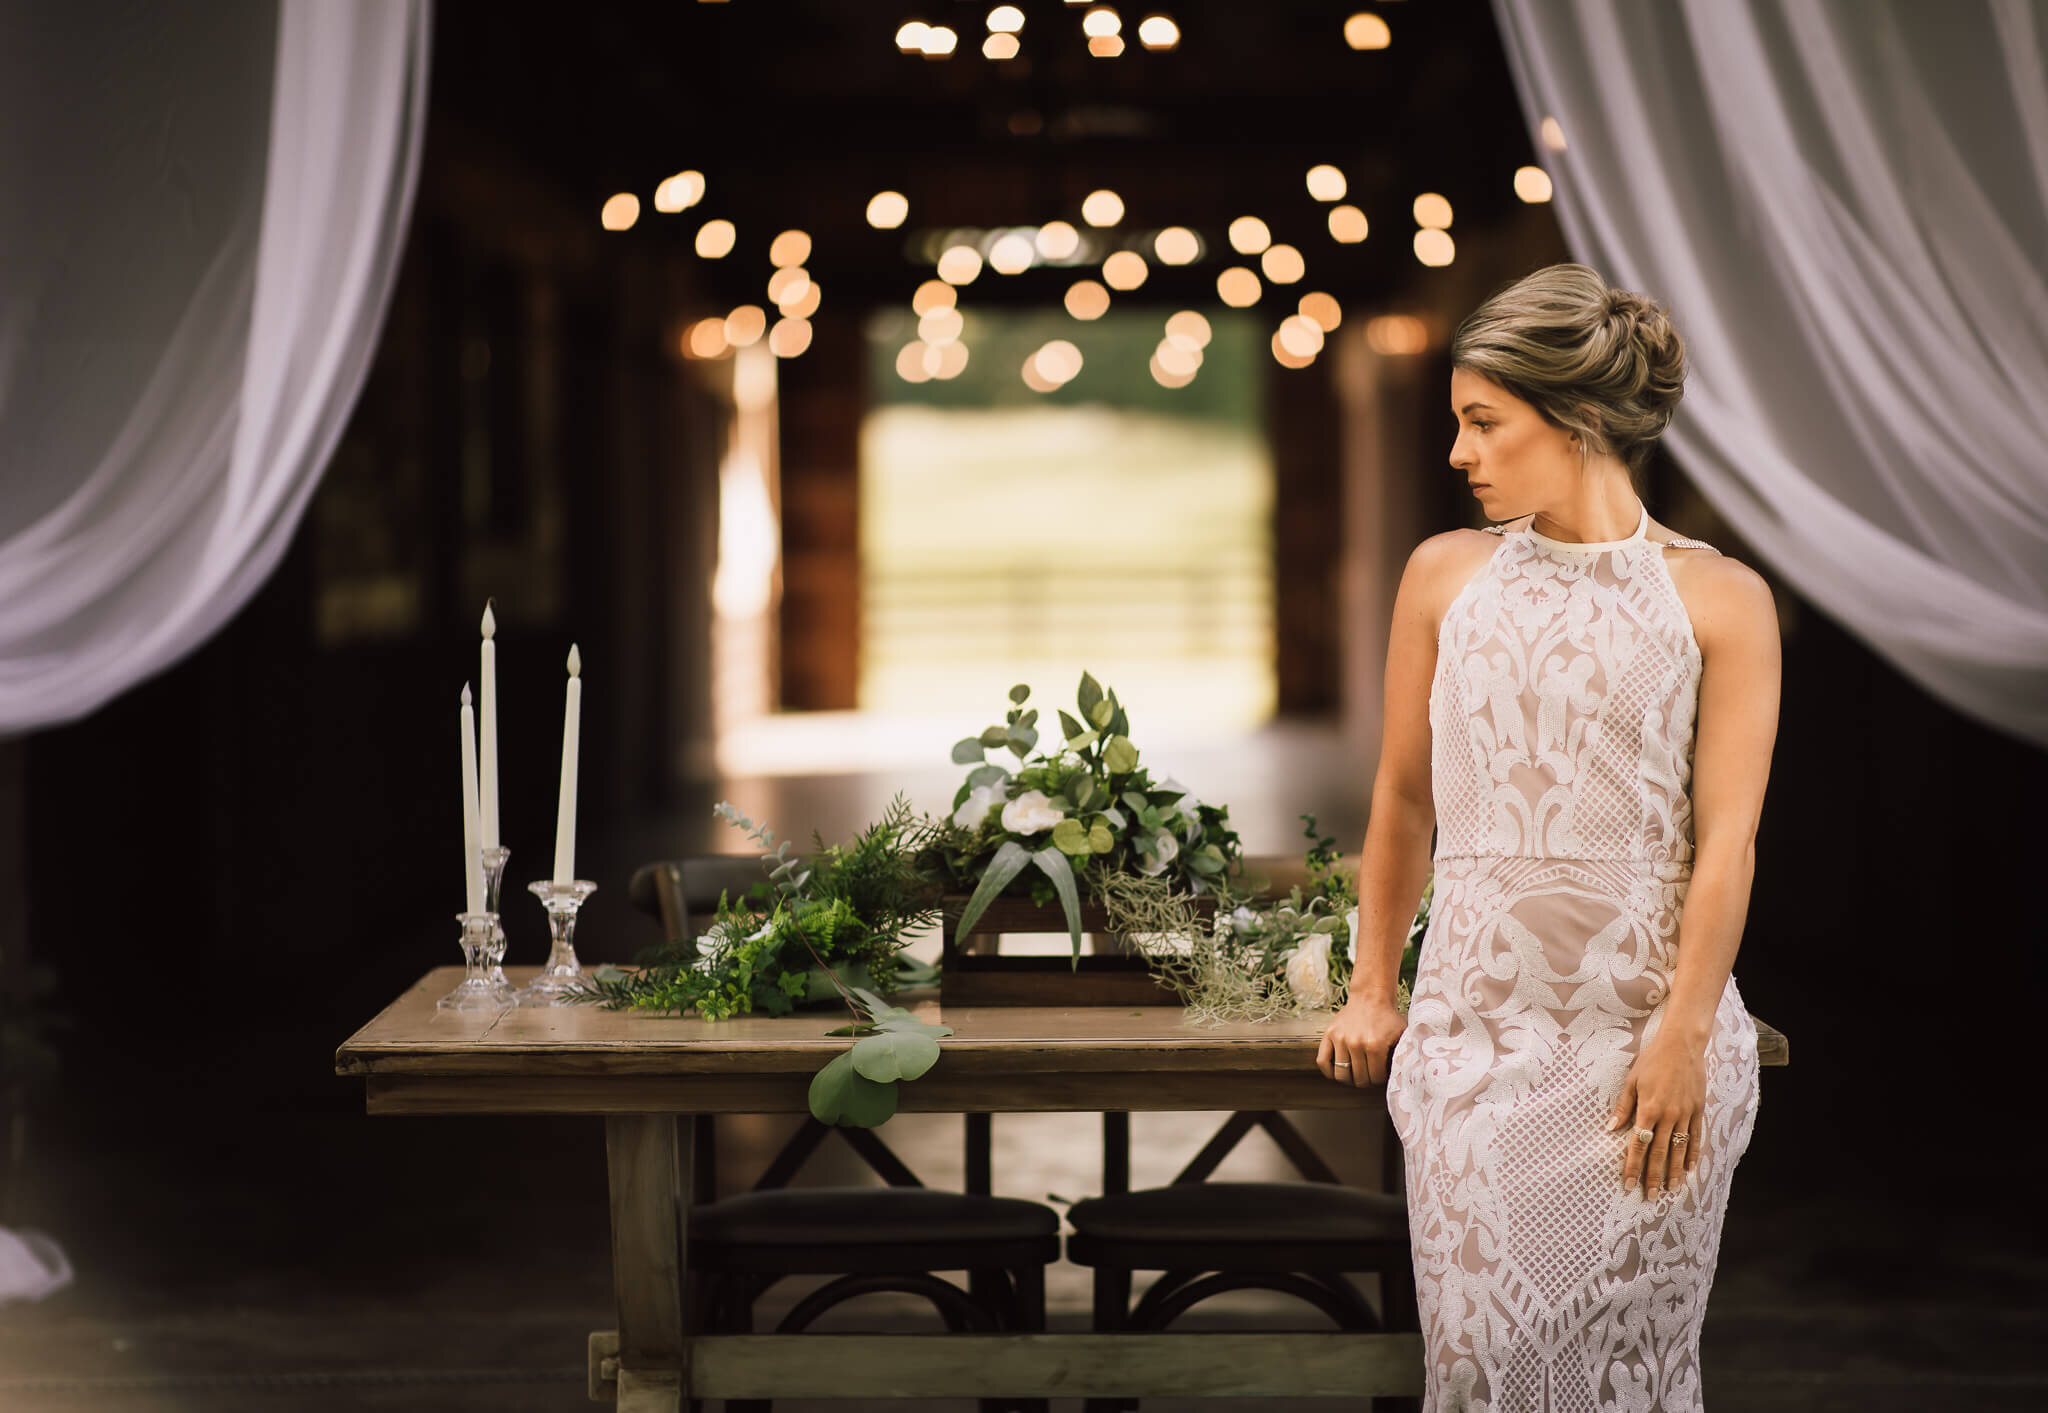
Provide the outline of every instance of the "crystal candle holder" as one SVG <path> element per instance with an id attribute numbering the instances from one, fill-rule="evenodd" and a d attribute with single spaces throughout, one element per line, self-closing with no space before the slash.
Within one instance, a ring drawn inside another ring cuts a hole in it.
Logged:
<path id="1" fill-rule="evenodd" d="M 489 980 L 487 958 L 493 945 L 502 950 L 503 935 L 495 914 L 488 912 L 458 914 L 462 930 L 460 942 L 466 965 L 465 980 L 437 1001 L 437 1009 L 459 1011 L 500 1011 L 507 1003 Z"/>
<path id="2" fill-rule="evenodd" d="M 517 993 L 519 1006 L 552 1006 L 570 1003 L 582 982 L 583 972 L 573 946 L 573 936 L 578 910 L 598 886 L 591 881 L 578 880 L 570 883 L 539 881 L 529 884 L 529 888 L 540 900 L 548 914 L 551 937 L 551 950 L 546 964 L 537 978 Z"/>
<path id="3" fill-rule="evenodd" d="M 501 889 L 510 849 L 501 845 L 481 849 L 486 891 L 486 908 L 494 920 L 494 939 L 486 955 L 487 978 L 503 1005 L 517 1005 L 517 989 L 511 985 L 504 972 L 502 964 L 508 942 L 502 926 Z"/>

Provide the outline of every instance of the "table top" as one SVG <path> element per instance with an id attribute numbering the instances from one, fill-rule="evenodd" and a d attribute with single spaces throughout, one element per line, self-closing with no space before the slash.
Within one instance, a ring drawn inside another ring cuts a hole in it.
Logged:
<path id="1" fill-rule="evenodd" d="M 463 979 L 460 967 L 431 971 L 337 1049 L 336 1073 L 366 1079 L 371 1112 L 802 1112 L 810 1077 L 851 1041 L 824 1033 L 848 1023 L 845 1011 L 822 1009 L 779 1018 L 751 1016 L 716 1022 L 577 1006 L 442 1013 L 434 1003 Z M 939 1065 L 901 1090 L 902 1108 L 947 1112 L 1031 1109 L 1236 1109 L 1353 1107 L 1383 1102 L 1379 1089 L 1336 1085 L 1315 1071 L 1314 1056 L 1328 1013 L 1266 1021 L 1210 1024 L 1190 1021 L 1178 1007 L 949 1007 L 929 988 L 894 998 L 923 1019 L 952 1026 Z M 1786 1064 L 1785 1037 L 1758 1022 L 1761 1057 L 1766 1064 Z M 539 969 L 507 968 L 516 986 Z"/>

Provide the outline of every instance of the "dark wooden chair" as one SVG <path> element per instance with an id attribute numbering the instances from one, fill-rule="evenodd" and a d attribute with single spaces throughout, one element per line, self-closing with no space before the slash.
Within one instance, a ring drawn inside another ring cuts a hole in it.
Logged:
<path id="1" fill-rule="evenodd" d="M 1042 1203 L 991 1196 L 989 1114 L 966 1115 L 966 1192 L 929 1190 L 873 1130 L 827 1126 L 808 1116 L 749 1192 L 717 1198 L 713 1116 L 695 1116 L 696 1198 L 689 1215 L 691 1263 L 703 1283 L 694 1294 L 708 1331 L 752 1333 L 756 1301 L 772 1286 L 789 1275 L 828 1275 L 836 1277 L 799 1301 L 777 1326 L 776 1333 L 801 1332 L 833 1306 L 869 1292 L 896 1291 L 924 1296 L 951 1331 L 1042 1331 L 1046 1328 L 1044 1270 L 1059 1254 L 1060 1216 Z M 695 936 L 694 918 L 712 912 L 722 890 L 736 897 L 764 875 L 756 856 L 704 856 L 649 864 L 636 871 L 628 888 L 632 903 L 659 919 L 668 938 L 686 941 Z M 837 1134 L 886 1185 L 791 1188 L 787 1184 L 825 1140 Z M 1046 1401 L 985 1399 L 983 1409 L 1044 1413 Z M 734 1413 L 767 1413 L 770 1400 L 731 1401 Z M 965 1290 L 936 1273 L 966 1271 Z"/>
<path id="2" fill-rule="evenodd" d="M 1105 1194 L 1076 1203 L 1068 1211 L 1067 1259 L 1094 1270 L 1093 1329 L 1102 1332 L 1163 1331 L 1195 1304 L 1226 1291 L 1260 1287 L 1293 1295 L 1325 1314 L 1340 1330 L 1367 1332 L 1420 1330 L 1405 1209 L 1395 1151 L 1388 1154 L 1389 1192 L 1367 1192 L 1344 1184 L 1284 1114 L 1269 1112 L 1236 1112 L 1167 1187 L 1129 1191 L 1129 1114 L 1104 1114 Z M 1254 1127 L 1270 1134 L 1305 1182 L 1208 1182 L 1209 1175 Z M 1347 1277 L 1363 1272 L 1378 1275 L 1382 1300 L 1376 1311 Z M 1139 1408 L 1135 1398 L 1086 1399 L 1087 1413 Z M 1133 1307 L 1133 1274 L 1140 1270 L 1163 1272 Z M 1414 1399 L 1382 1399 L 1372 1405 L 1382 1410 L 1415 1409 Z"/>

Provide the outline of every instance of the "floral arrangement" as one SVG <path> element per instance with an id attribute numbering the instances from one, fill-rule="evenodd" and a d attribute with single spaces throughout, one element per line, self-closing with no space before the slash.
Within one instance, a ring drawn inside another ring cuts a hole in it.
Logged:
<path id="1" fill-rule="evenodd" d="M 1038 870 L 1029 895 L 1042 907 L 1057 897 L 1067 921 L 1077 965 L 1080 951 L 1080 895 L 1084 888 L 1100 900 L 1108 880 L 1129 875 L 1156 880 L 1168 891 L 1193 895 L 1222 891 L 1232 868 L 1242 857 L 1238 836 L 1228 823 L 1228 807 L 1202 803 L 1171 777 L 1155 783 L 1130 737 L 1128 713 L 1115 695 L 1084 671 L 1077 691 L 1078 716 L 1058 711 L 1062 734 L 1057 750 L 1037 751 L 1039 711 L 1025 706 L 1032 690 L 1024 683 L 1011 688 L 1006 720 L 954 745 L 952 761 L 972 767 L 953 798 L 953 811 L 933 849 L 933 873 L 944 880 L 975 885 L 956 929 L 964 937 L 994 898 L 1012 887 L 1028 867 Z M 1010 761 L 988 759 L 991 752 L 1007 752 Z"/>
<path id="2" fill-rule="evenodd" d="M 1305 855 L 1309 878 L 1282 898 L 1261 903 L 1232 889 L 1211 920 L 1204 924 L 1188 899 L 1144 877 L 1107 880 L 1105 904 L 1113 926 L 1137 941 L 1157 978 L 1175 992 L 1195 1021 L 1259 1020 L 1340 1006 L 1346 997 L 1357 942 L 1356 880 L 1338 868 L 1341 856 L 1332 837 L 1319 836 L 1314 815 L 1302 815 L 1310 844 Z M 1426 927 L 1433 878 L 1410 930 L 1397 988 L 1397 1005 L 1405 1012 L 1417 962 L 1419 940 Z"/>
<path id="3" fill-rule="evenodd" d="M 790 854 L 790 844 L 723 801 L 713 811 L 763 845 L 770 875 L 736 901 L 721 895 L 715 921 L 697 938 L 665 942 L 640 953 L 634 971 L 599 967 L 582 997 L 605 1006 L 677 1014 L 692 1010 L 707 1020 L 720 1020 L 756 1011 L 783 1016 L 800 1005 L 839 998 L 854 1006 L 856 985 L 886 995 L 902 986 L 932 979 L 923 965 L 901 954 L 910 933 L 939 919 L 939 895 L 916 861 L 931 845 L 936 827 L 898 796 L 879 820 L 846 846 L 825 846 L 821 840 L 808 860 Z"/>

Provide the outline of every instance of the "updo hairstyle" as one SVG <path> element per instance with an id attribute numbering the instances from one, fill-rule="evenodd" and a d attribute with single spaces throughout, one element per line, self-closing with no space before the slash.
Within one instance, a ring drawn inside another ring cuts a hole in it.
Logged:
<path id="1" fill-rule="evenodd" d="M 1451 363 L 1489 379 L 1533 406 L 1548 422 L 1577 434 L 1587 453 L 1610 453 L 1623 461 L 1632 476 L 1641 469 L 1679 402 L 1687 369 L 1685 346 L 1663 306 L 1643 294 L 1609 287 L 1600 273 L 1583 264 L 1563 263 L 1546 266 L 1498 290 L 1459 325 L 1452 342 Z"/>

